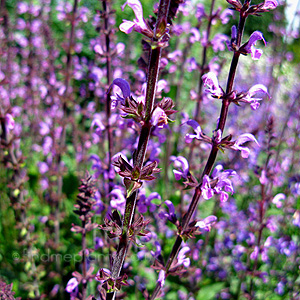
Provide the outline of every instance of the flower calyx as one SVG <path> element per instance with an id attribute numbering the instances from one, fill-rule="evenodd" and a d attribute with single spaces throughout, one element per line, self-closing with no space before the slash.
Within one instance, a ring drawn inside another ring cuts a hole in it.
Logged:
<path id="1" fill-rule="evenodd" d="M 123 102 L 120 109 L 128 115 L 121 116 L 124 118 L 128 119 L 132 119 L 136 121 L 137 123 L 141 123 L 144 119 L 144 104 L 143 102 L 139 102 L 133 99 L 132 96 L 125 98 L 124 104 Z"/>
<path id="2" fill-rule="evenodd" d="M 161 169 L 157 168 L 157 162 L 155 161 L 141 168 L 137 166 L 132 166 L 120 155 L 117 160 L 112 164 L 117 167 L 121 170 L 117 173 L 121 176 L 124 177 L 124 184 L 126 188 L 127 192 L 127 197 L 129 197 L 134 191 L 138 189 L 142 186 L 142 182 L 139 180 L 148 180 L 146 181 L 154 180 L 156 177 L 152 174 L 159 173 Z"/>
<path id="3" fill-rule="evenodd" d="M 143 216 L 141 214 L 140 217 L 135 221 L 132 224 L 129 228 L 128 231 L 128 239 L 134 243 L 135 245 L 140 246 L 140 247 L 144 245 L 138 243 L 137 239 L 137 236 L 146 236 L 150 231 L 145 229 L 148 224 L 149 224 L 150 220 L 147 220 L 145 221 Z"/>
<path id="4" fill-rule="evenodd" d="M 95 277 L 96 280 L 101 282 L 102 284 L 102 288 L 104 288 L 107 292 L 111 292 L 118 291 L 120 290 L 122 286 L 128 286 L 129 284 L 127 281 L 128 276 L 126 274 L 122 275 L 117 278 L 113 278 L 110 271 L 106 269 L 100 269 Z"/>
<path id="5" fill-rule="evenodd" d="M 104 220 L 104 224 L 98 226 L 102 230 L 108 231 L 108 237 L 111 238 L 120 237 L 122 234 L 122 223 L 121 218 L 117 210 L 114 210 L 112 214 L 109 217 L 111 218 L 109 219 L 105 217 Z"/>

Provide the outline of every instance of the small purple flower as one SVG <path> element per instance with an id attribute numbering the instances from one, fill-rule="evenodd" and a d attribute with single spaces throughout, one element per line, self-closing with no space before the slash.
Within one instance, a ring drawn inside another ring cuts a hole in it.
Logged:
<path id="1" fill-rule="evenodd" d="M 265 0 L 264 4 L 260 9 L 268 10 L 272 9 L 271 10 L 275 9 L 278 5 L 278 2 L 275 0 Z"/>
<path id="2" fill-rule="evenodd" d="M 217 217 L 213 215 L 209 216 L 202 220 L 197 222 L 195 225 L 197 227 L 206 231 L 210 231 L 212 225 L 217 221 Z"/>
<path id="3" fill-rule="evenodd" d="M 283 282 L 281 280 L 277 285 L 276 289 L 275 287 L 275 292 L 280 295 L 283 295 L 284 293 L 284 288 L 285 286 Z"/>
<path id="4" fill-rule="evenodd" d="M 215 35 L 211 42 L 212 43 L 212 47 L 214 52 L 220 51 L 224 51 L 226 46 L 225 46 L 224 42 L 226 42 L 227 44 L 228 38 L 226 35 L 218 33 L 218 34 Z"/>
<path id="5" fill-rule="evenodd" d="M 123 97 L 119 96 L 121 95 L 116 94 L 116 99 L 113 99 L 112 104 L 112 108 L 114 108 L 117 106 L 118 102 L 121 102 L 123 104 L 125 103 L 125 99 L 129 97 L 131 93 L 130 86 L 127 81 L 121 78 L 114 79 L 108 90 L 108 92 L 110 91 L 113 85 L 117 85 L 121 90 L 123 94 Z"/>
<path id="6" fill-rule="evenodd" d="M 151 255 L 155 258 L 159 257 L 161 254 L 161 246 L 158 241 L 155 241 L 155 245 L 156 249 L 155 253 L 153 250 L 150 251 Z"/>
<path id="7" fill-rule="evenodd" d="M 238 137 L 233 146 L 230 147 L 231 149 L 236 150 L 240 150 L 241 152 L 241 156 L 244 158 L 248 158 L 250 153 L 250 152 L 249 148 L 242 146 L 241 145 L 247 142 L 253 141 L 254 142 L 259 146 L 259 144 L 255 138 L 252 134 L 246 133 L 247 134 L 243 134 Z"/>
<path id="8" fill-rule="evenodd" d="M 300 227 L 300 210 L 296 210 L 293 216 L 293 223 L 292 221 L 293 225 L 294 225 L 298 227 Z"/>
<path id="9" fill-rule="evenodd" d="M 176 222 L 177 218 L 175 212 L 175 208 L 173 204 L 170 200 L 167 200 L 164 202 L 168 208 L 169 212 L 169 213 L 162 211 L 159 213 L 159 217 L 164 220 L 167 219 L 171 222 L 174 223 Z"/>
<path id="10" fill-rule="evenodd" d="M 75 289 L 77 289 L 79 283 L 78 282 L 76 278 L 74 277 L 72 278 L 68 281 L 68 282 L 65 290 L 69 293 L 73 293 Z"/>
<path id="11" fill-rule="evenodd" d="M 15 126 L 15 122 L 11 114 L 7 114 L 5 115 L 5 119 L 6 125 L 8 130 L 13 130 Z"/>
<path id="12" fill-rule="evenodd" d="M 282 201 L 287 197 L 282 193 L 277 194 L 274 198 L 273 197 L 272 203 L 276 205 L 277 208 L 281 208 L 283 204 Z"/>
<path id="13" fill-rule="evenodd" d="M 96 250 L 103 247 L 104 245 L 104 243 L 102 239 L 103 238 L 97 237 L 94 238 L 95 250 Z"/>
<path id="14" fill-rule="evenodd" d="M 211 184 L 210 185 L 211 180 L 208 175 L 204 175 L 202 185 L 201 187 L 202 193 L 203 198 L 207 200 L 213 197 L 214 194 L 219 194 L 220 196 L 220 200 L 221 202 L 225 202 L 228 200 L 228 196 L 227 192 L 233 193 L 234 191 L 231 181 L 228 177 L 231 176 L 235 176 L 236 172 L 232 170 L 227 170 L 223 171 L 223 166 L 219 165 L 217 165 L 212 173 L 213 180 L 217 182 L 216 183 L 214 187 L 212 189 Z"/>
<path id="15" fill-rule="evenodd" d="M 202 195 L 205 200 L 207 200 L 213 197 L 214 193 L 212 188 L 211 188 L 209 176 L 208 175 L 204 175 L 202 183 L 201 191 L 202 189 Z"/>
<path id="16" fill-rule="evenodd" d="M 229 21 L 229 16 L 233 16 L 234 14 L 233 10 L 227 9 L 226 9 L 221 13 L 220 17 L 220 21 L 221 19 L 222 24 L 227 24 Z"/>
<path id="17" fill-rule="evenodd" d="M 262 55 L 263 51 L 254 47 L 255 43 L 259 40 L 263 40 L 263 41 L 266 46 L 266 42 L 264 38 L 262 33 L 260 31 L 256 31 L 251 34 L 251 35 L 248 42 L 240 48 L 247 53 L 251 53 L 251 56 L 253 60 L 257 60 L 260 59 L 261 55 Z"/>
<path id="18" fill-rule="evenodd" d="M 147 198 L 145 195 L 146 194 L 141 194 L 139 200 L 137 204 L 138 205 L 138 209 L 141 214 L 146 213 L 149 207 L 149 212 L 151 212 L 155 211 L 156 207 L 156 205 L 152 203 L 152 200 L 157 199 L 161 200 L 161 196 L 156 192 L 152 192 Z"/>
<path id="19" fill-rule="evenodd" d="M 166 126 L 168 123 L 168 118 L 164 110 L 159 107 L 156 107 L 152 114 L 151 121 L 151 122 L 153 126 L 157 126 L 159 128 L 163 128 L 165 124 Z"/>
<path id="20" fill-rule="evenodd" d="M 259 249 L 256 245 L 254 248 L 254 250 L 250 255 L 250 259 L 252 260 L 256 260 L 258 257 L 259 253 Z"/>
<path id="21" fill-rule="evenodd" d="M 120 188 L 116 187 L 110 193 L 111 199 L 110 204 L 113 209 L 116 209 L 120 211 L 122 215 L 124 214 L 126 199 L 123 193 Z"/>
<path id="22" fill-rule="evenodd" d="M 209 87 L 205 90 L 210 93 L 214 96 L 218 98 L 222 97 L 223 96 L 223 92 L 219 85 L 219 83 L 216 74 L 212 72 L 210 72 L 208 73 L 203 75 L 202 78 L 203 82 L 205 87 Z"/>
<path id="23" fill-rule="evenodd" d="M 123 20 L 123 22 L 119 27 L 120 30 L 125 33 L 128 34 L 132 32 L 132 30 L 134 30 L 150 38 L 154 37 L 153 36 L 153 33 L 146 23 L 143 17 L 143 9 L 141 4 L 140 1 L 136 0 L 127 0 L 122 7 L 123 11 L 126 5 L 127 5 L 134 11 L 136 19 L 132 20 L 134 21 Z"/>
<path id="24" fill-rule="evenodd" d="M 190 43 L 194 44 L 195 42 L 199 42 L 201 37 L 199 30 L 196 28 L 191 28 L 190 32 L 191 34 L 190 38 L 189 39 Z"/>
<path id="25" fill-rule="evenodd" d="M 194 138 L 201 140 L 202 138 L 202 131 L 200 125 L 194 120 L 189 120 L 185 123 L 190 126 L 194 129 L 195 133 L 196 134 L 186 134 L 185 139 L 186 143 L 191 143 Z"/>
<path id="26" fill-rule="evenodd" d="M 165 281 L 166 275 L 164 270 L 160 270 L 157 282 L 158 282 L 161 287 L 163 287 L 165 283 Z"/>
<path id="27" fill-rule="evenodd" d="M 45 162 L 38 162 L 38 167 L 41 174 L 44 174 L 49 171 L 49 167 L 47 163 Z"/>
<path id="28" fill-rule="evenodd" d="M 95 115 L 94 113 L 94 118 L 91 124 L 91 128 L 95 128 L 95 132 L 100 135 L 106 128 L 104 124 L 103 124 L 101 119 L 102 119 L 101 115 L 97 113 Z"/>
<path id="29" fill-rule="evenodd" d="M 262 84 L 256 84 L 250 88 L 245 96 L 241 99 L 239 101 L 247 103 L 250 103 L 252 110 L 256 110 L 260 105 L 259 101 L 263 100 L 261 99 L 263 98 L 254 98 L 253 96 L 258 93 L 265 93 L 270 99 L 270 96 L 266 87 Z"/>
<path id="30" fill-rule="evenodd" d="M 190 258 L 187 258 L 186 256 L 186 252 L 187 254 L 190 250 L 191 249 L 187 246 L 184 246 L 179 252 L 177 257 L 177 261 L 178 259 L 177 265 L 182 265 L 186 267 L 189 267 L 190 263 Z"/>
<path id="31" fill-rule="evenodd" d="M 188 179 L 187 178 L 189 171 L 189 165 L 187 159 L 182 156 L 174 157 L 176 156 L 171 156 L 170 159 L 174 164 L 174 167 L 179 168 L 179 170 L 173 170 L 174 175 L 176 180 L 184 179 Z"/>

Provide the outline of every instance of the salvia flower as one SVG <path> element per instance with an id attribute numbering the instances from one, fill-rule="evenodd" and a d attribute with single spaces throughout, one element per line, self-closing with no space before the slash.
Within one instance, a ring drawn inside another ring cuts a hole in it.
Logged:
<path id="1" fill-rule="evenodd" d="M 190 265 L 190 258 L 187 258 L 186 255 L 189 251 L 190 253 L 190 248 L 188 246 L 184 246 L 179 252 L 177 257 L 178 263 L 177 261 L 177 265 L 183 265 L 185 267 L 189 267 Z"/>
<path id="2" fill-rule="evenodd" d="M 206 231 L 210 231 L 211 230 L 211 226 L 217 221 L 217 217 L 213 215 L 212 215 L 210 216 L 209 216 L 202 220 L 197 222 L 195 225 L 197 227 Z"/>
<path id="3" fill-rule="evenodd" d="M 216 74 L 212 72 L 210 72 L 208 73 L 203 75 L 202 78 L 203 82 L 205 87 L 207 87 L 206 91 L 212 94 L 213 97 L 220 98 L 222 97 L 224 93 L 222 89 L 219 85 L 219 83 Z"/>
<path id="4" fill-rule="evenodd" d="M 167 200 L 164 202 L 168 208 L 169 212 L 169 213 L 163 211 L 159 213 L 159 217 L 162 219 L 166 219 L 173 223 L 176 223 L 177 219 L 175 212 L 175 208 L 173 203 L 169 200 Z"/>
<path id="5" fill-rule="evenodd" d="M 260 31 L 256 31 L 252 33 L 247 43 L 244 44 L 240 49 L 241 53 L 245 54 L 250 53 L 253 60 L 257 60 L 260 59 L 261 55 L 262 55 L 263 51 L 254 47 L 257 41 L 259 40 L 263 40 L 263 41 L 266 46 L 266 42 L 264 38 L 262 33 Z"/>
<path id="6" fill-rule="evenodd" d="M 186 143 L 191 143 L 194 138 L 198 139 L 198 140 L 202 139 L 202 131 L 200 126 L 197 122 L 193 120 L 190 120 L 186 122 L 186 124 L 191 126 L 194 130 L 195 134 L 186 134 L 185 139 Z"/>
<path id="7" fill-rule="evenodd" d="M 113 85 L 117 85 L 121 90 L 123 95 L 123 97 L 118 94 L 117 93 L 115 98 L 112 98 L 112 108 L 115 108 L 120 101 L 123 105 L 125 104 L 125 100 L 130 97 L 131 92 L 129 83 L 125 80 L 121 78 L 114 79 L 108 90 L 108 92 L 112 89 Z"/>
<path id="8" fill-rule="evenodd" d="M 15 126 L 15 122 L 12 115 L 10 114 L 6 114 L 5 116 L 5 120 L 8 131 L 11 130 L 13 130 Z"/>
<path id="9" fill-rule="evenodd" d="M 164 110 L 159 107 L 156 107 L 152 114 L 151 121 L 151 122 L 153 126 L 157 126 L 159 128 L 163 128 L 165 124 L 166 126 L 168 123 L 168 118 Z"/>
<path id="10" fill-rule="evenodd" d="M 283 204 L 282 201 L 287 197 L 282 193 L 277 194 L 272 200 L 272 203 L 276 205 L 277 208 L 281 208 Z"/>
<path id="11" fill-rule="evenodd" d="M 263 99 L 254 97 L 255 94 L 260 93 L 265 93 L 270 99 L 270 96 L 266 87 L 262 84 L 256 84 L 249 89 L 245 96 L 238 100 L 238 101 L 248 103 L 250 103 L 252 110 L 256 110 L 260 105 L 259 101 L 260 101 Z"/>
<path id="12" fill-rule="evenodd" d="M 120 30 L 125 33 L 128 34 L 132 32 L 132 30 L 134 30 L 148 37 L 148 38 L 152 38 L 153 36 L 153 32 L 146 23 L 144 18 L 143 15 L 143 9 L 141 4 L 140 1 L 136 0 L 129 0 L 125 2 L 126 3 L 122 6 L 122 10 L 125 10 L 124 9 L 127 4 L 134 12 L 136 17 L 133 21 L 123 20 L 123 22 L 119 27 Z"/>
<path id="13" fill-rule="evenodd" d="M 165 283 L 166 274 L 164 270 L 160 270 L 158 277 L 158 278 L 157 282 L 159 283 L 161 287 L 163 287 Z"/>
<path id="14" fill-rule="evenodd" d="M 220 195 L 220 201 L 225 203 L 228 199 L 228 194 L 226 193 L 233 193 L 234 191 L 232 183 L 229 177 L 237 175 L 236 174 L 236 172 L 232 170 L 223 170 L 223 166 L 221 165 L 217 165 L 212 173 L 212 177 L 211 179 L 208 175 L 204 175 L 201 188 L 203 198 L 207 200 L 211 198 L 216 194 Z"/>
<path id="15" fill-rule="evenodd" d="M 278 2 L 275 0 L 266 0 L 264 3 L 264 4 L 261 9 L 267 10 L 274 9 L 278 6 Z"/>
<path id="16" fill-rule="evenodd" d="M 176 156 L 171 156 L 170 159 L 174 164 L 175 167 L 179 169 L 174 169 L 173 172 L 176 180 L 185 179 L 187 179 L 189 171 L 189 165 L 187 159 L 182 156 L 174 157 Z"/>
<path id="17" fill-rule="evenodd" d="M 256 143 L 259 147 L 259 144 L 253 135 L 248 133 L 247 133 L 240 135 L 232 146 L 228 147 L 234 150 L 241 151 L 241 156 L 244 158 L 248 158 L 250 153 L 250 151 L 248 147 L 242 146 L 244 143 L 252 141 Z"/>
<path id="18" fill-rule="evenodd" d="M 73 293 L 75 289 L 76 290 L 77 288 L 79 283 L 78 282 L 76 278 L 75 277 L 71 278 L 68 282 L 66 287 L 66 291 L 69 293 Z"/>

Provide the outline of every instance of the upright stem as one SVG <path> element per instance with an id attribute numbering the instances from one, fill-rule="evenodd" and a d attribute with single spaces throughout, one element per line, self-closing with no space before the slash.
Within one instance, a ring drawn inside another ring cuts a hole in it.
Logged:
<path id="1" fill-rule="evenodd" d="M 87 274 L 87 269 L 86 252 L 86 232 L 84 229 L 82 232 L 82 273 L 83 277 L 82 288 L 82 300 L 85 300 L 86 298 L 86 293 L 87 285 L 88 281 L 86 280 Z M 83 222 L 82 220 L 82 228 L 85 228 L 86 223 L 85 219 Z"/>
<path id="2" fill-rule="evenodd" d="M 154 107 L 155 97 L 159 72 L 161 55 L 162 48 L 156 45 L 156 47 L 151 48 L 149 60 L 147 82 L 147 86 L 145 102 L 145 121 L 141 129 L 136 155 L 134 157 L 134 166 L 142 169 L 144 162 L 152 126 L 151 121 L 152 112 Z M 126 200 L 125 211 L 123 221 L 122 236 L 121 236 L 112 268 L 112 277 L 116 279 L 120 275 L 127 252 L 129 246 L 128 231 L 132 223 L 134 216 L 138 191 L 134 191 Z M 154 31 L 155 32 L 163 19 L 167 20 L 170 3 L 171 0 L 161 0 L 159 6 L 157 21 Z M 116 291 L 111 293 L 107 293 L 106 299 L 115 299 Z M 153 37 L 153 42 L 157 42 L 154 39 Z"/>
<path id="3" fill-rule="evenodd" d="M 106 53 L 106 74 L 107 85 L 108 87 L 111 83 L 112 79 L 112 66 L 111 62 L 110 43 L 109 17 L 110 10 L 109 3 L 107 0 L 102 0 L 102 2 L 104 13 L 104 31 L 105 35 Z M 111 162 L 113 150 L 113 144 L 112 129 L 110 125 L 111 107 L 111 92 L 109 92 L 108 94 L 107 92 L 106 103 L 106 113 L 107 121 L 106 127 L 108 146 L 108 174 L 110 174 L 111 168 Z M 111 192 L 112 188 L 112 180 L 113 179 L 109 178 L 109 192 Z"/>
<path id="4" fill-rule="evenodd" d="M 201 176 L 200 183 L 196 188 L 191 202 L 187 212 L 184 216 L 182 222 L 182 231 L 184 231 L 188 226 L 197 208 L 201 195 L 201 188 L 203 177 L 210 174 L 216 159 L 218 152 L 218 145 L 214 142 L 207 162 L 203 172 Z M 226 94 L 229 94 L 232 90 L 233 85 L 235 76 L 240 54 L 239 52 L 234 52 L 229 73 L 227 84 Z M 179 250 L 181 246 L 182 241 L 182 237 L 178 235 L 176 240 L 174 244 L 170 255 L 166 264 L 166 274 L 167 276 L 171 265 L 177 256 Z M 217 129 L 219 129 L 223 132 L 225 127 L 230 101 L 225 98 L 222 103 L 219 121 Z M 237 45 L 239 47 L 241 43 L 242 36 L 246 18 L 245 14 L 240 13 L 240 18 L 238 30 Z M 151 300 L 155 299 L 158 295 L 162 286 L 158 282 L 151 297 Z"/>

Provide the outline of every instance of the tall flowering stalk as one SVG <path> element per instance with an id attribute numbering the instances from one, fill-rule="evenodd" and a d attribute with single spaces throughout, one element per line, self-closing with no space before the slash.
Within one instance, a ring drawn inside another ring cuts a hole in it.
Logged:
<path id="1" fill-rule="evenodd" d="M 250 53 L 253 59 L 258 59 L 262 53 L 254 47 L 256 41 L 263 38 L 261 32 L 256 32 L 252 34 L 248 42 L 242 45 L 242 38 L 246 20 L 249 15 L 255 15 L 277 7 L 277 1 L 272 1 L 270 8 L 266 3 L 250 6 L 251 0 L 246 0 L 243 6 L 240 1 L 227 0 L 240 15 L 238 28 L 233 27 L 233 32 L 231 41 L 229 45 L 229 49 L 234 52 L 227 81 L 226 91 L 224 92 L 220 86 L 216 77 L 213 73 L 209 73 L 203 78 L 205 86 L 208 86 L 208 91 L 216 98 L 222 99 L 222 105 L 219 119 L 215 133 L 215 135 L 211 140 L 211 150 L 207 162 L 200 178 L 200 182 L 196 187 L 192 200 L 188 209 L 182 220 L 181 229 L 174 244 L 170 255 L 166 264 L 163 268 L 164 276 L 168 276 L 169 271 L 175 259 L 176 259 L 183 240 L 186 239 L 186 235 L 190 225 L 193 216 L 197 208 L 200 199 L 206 189 L 206 181 L 211 172 L 221 145 L 232 139 L 228 137 L 222 138 L 228 114 L 229 107 L 232 102 L 236 103 L 244 98 L 246 102 L 252 103 L 251 99 L 254 93 L 248 93 L 248 98 L 244 95 L 239 98 L 237 92 L 233 90 L 233 86 L 235 77 L 240 55 Z M 154 299 L 158 296 L 163 284 L 159 279 L 153 293 L 150 299 Z M 242 141 L 233 143 L 231 148 L 235 150 L 242 150 L 240 146 L 248 139 L 240 139 Z M 190 124 L 193 128 L 198 130 L 198 134 L 201 136 L 201 128 L 194 124 Z M 257 91 L 257 87 L 253 90 Z"/>
<path id="2" fill-rule="evenodd" d="M 155 106 L 155 98 L 159 73 L 162 49 L 167 46 L 169 37 L 168 32 L 168 28 L 170 20 L 169 9 L 171 0 L 161 0 L 159 5 L 156 23 L 153 31 L 145 22 L 142 15 L 142 7 L 139 1 L 128 1 L 126 2 L 134 11 L 136 15 L 134 22 L 128 21 L 124 21 L 120 28 L 124 32 L 129 33 L 134 29 L 147 37 L 150 42 L 151 46 L 148 65 L 147 85 L 144 108 L 141 104 L 137 105 L 130 97 L 130 88 L 126 81 L 121 79 L 115 79 L 113 83 L 122 89 L 124 100 L 123 104 L 128 107 L 125 111 L 129 113 L 136 114 L 134 118 L 140 120 L 141 128 L 137 150 L 133 158 L 133 168 L 120 157 L 118 161 L 115 165 L 120 168 L 124 181 L 127 190 L 127 194 L 124 217 L 122 224 L 122 230 L 119 236 L 120 241 L 114 259 L 111 274 L 111 280 L 118 282 L 124 278 L 119 279 L 120 273 L 122 269 L 130 242 L 135 237 L 131 234 L 142 235 L 147 222 L 142 219 L 139 225 L 133 223 L 137 199 L 138 191 L 142 184 L 143 179 L 150 180 L 155 178 L 151 175 L 160 171 L 156 168 L 157 162 L 144 166 L 145 157 L 152 127 L 160 122 L 165 122 L 167 117 L 164 111 L 170 109 L 170 104 L 166 100 L 160 108 Z M 106 299 L 114 299 L 116 292 L 114 288 L 113 291 L 107 294 Z M 174 3 L 173 11 L 179 5 Z M 139 232 L 136 232 L 135 226 L 139 226 Z M 107 226 L 102 227 L 104 230 Z"/>

